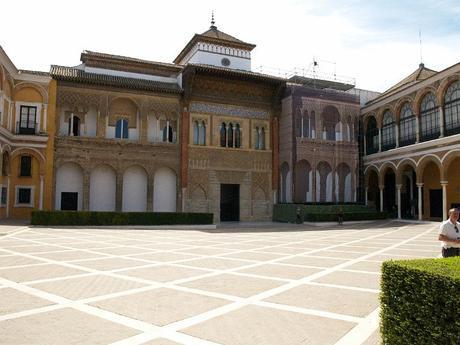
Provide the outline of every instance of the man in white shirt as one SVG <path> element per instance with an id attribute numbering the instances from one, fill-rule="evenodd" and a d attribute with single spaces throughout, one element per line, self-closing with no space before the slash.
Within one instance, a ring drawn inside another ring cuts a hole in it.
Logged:
<path id="1" fill-rule="evenodd" d="M 442 257 L 460 256 L 460 223 L 458 222 L 459 216 L 459 210 L 455 208 L 449 209 L 449 219 L 441 223 L 439 230 L 439 235 L 437 239 L 443 242 L 442 247 Z"/>

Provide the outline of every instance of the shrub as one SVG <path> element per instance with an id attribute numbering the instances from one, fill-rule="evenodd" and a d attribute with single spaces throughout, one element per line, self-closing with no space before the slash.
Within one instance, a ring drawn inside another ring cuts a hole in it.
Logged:
<path id="1" fill-rule="evenodd" d="M 399 261 L 387 261 L 382 265 L 381 322 L 381 332 L 383 344 L 387 345 L 410 344 L 460 344 L 460 257 L 449 258 Z"/>
<path id="2" fill-rule="evenodd" d="M 213 224 L 213 213 L 197 213 L 163 212 L 111 212 L 75 211 L 32 211 L 31 225 L 179 225 L 202 224 Z"/>

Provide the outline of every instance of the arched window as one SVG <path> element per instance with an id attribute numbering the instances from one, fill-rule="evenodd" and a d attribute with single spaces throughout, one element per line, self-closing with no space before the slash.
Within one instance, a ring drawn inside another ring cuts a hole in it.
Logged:
<path id="1" fill-rule="evenodd" d="M 80 136 L 80 119 L 78 116 L 72 115 L 71 116 L 69 119 L 68 134 L 70 136 Z"/>
<path id="2" fill-rule="evenodd" d="M 221 124 L 220 133 L 220 143 L 221 147 L 226 147 L 226 141 L 227 143 L 226 137 L 227 139 L 227 133 L 226 124 L 224 123 Z"/>
<path id="3" fill-rule="evenodd" d="M 405 103 L 401 109 L 400 114 L 400 121 L 399 130 L 400 136 L 399 145 L 404 146 L 409 145 L 415 143 L 416 139 L 416 118 L 409 103 Z"/>
<path id="4" fill-rule="evenodd" d="M 460 80 L 450 85 L 446 92 L 445 99 L 444 108 L 445 126 L 446 134 L 449 135 L 460 133 Z"/>
<path id="5" fill-rule="evenodd" d="M 199 143 L 199 128 L 198 121 L 194 121 L 193 124 L 193 143 L 194 145 L 198 145 Z"/>
<path id="6" fill-rule="evenodd" d="M 323 139 L 328 140 L 334 141 L 340 139 L 341 132 L 337 132 L 337 126 L 340 121 L 340 116 L 338 111 L 336 107 L 332 106 L 326 106 L 322 114 L 323 128 Z"/>
<path id="7" fill-rule="evenodd" d="M 198 123 L 198 135 L 199 137 L 198 144 L 203 146 L 206 145 L 206 125 L 204 121 L 202 121 Z"/>
<path id="8" fill-rule="evenodd" d="M 128 137 L 128 120 L 126 119 L 120 119 L 116 121 L 115 137 L 120 139 L 122 139 L 120 138 L 127 139 Z"/>
<path id="9" fill-rule="evenodd" d="M 390 149 L 395 148 L 396 144 L 395 137 L 395 123 L 393 115 L 390 111 L 386 111 L 384 114 L 383 118 L 382 135 L 382 150 L 386 150 Z"/>
<path id="10" fill-rule="evenodd" d="M 309 133 L 310 129 L 310 126 L 308 113 L 309 112 L 305 111 L 302 117 L 302 137 L 306 138 L 310 137 Z"/>
<path id="11" fill-rule="evenodd" d="M 265 150 L 265 130 L 263 126 L 260 131 L 260 138 L 259 142 L 260 146 L 259 148 L 262 150 Z"/>
<path id="12" fill-rule="evenodd" d="M 231 123 L 230 122 L 227 128 L 227 147 L 233 147 L 234 145 L 234 136 L 233 132 L 234 132 L 233 128 L 233 124 Z"/>
<path id="13" fill-rule="evenodd" d="M 260 130 L 259 127 L 255 127 L 255 145 L 254 147 L 256 150 L 259 149 L 260 143 L 259 144 L 260 138 L 259 134 Z"/>
<path id="14" fill-rule="evenodd" d="M 309 137 L 313 139 L 317 138 L 316 137 L 315 128 L 316 130 L 316 118 L 315 113 L 313 110 L 310 114 L 310 119 L 309 117 L 310 125 L 310 130 Z"/>
<path id="15" fill-rule="evenodd" d="M 163 142 L 173 142 L 173 131 L 171 126 L 168 121 L 166 125 L 163 129 L 162 132 L 163 138 Z"/>
<path id="16" fill-rule="evenodd" d="M 436 98 L 433 93 L 427 93 L 422 100 L 421 104 L 420 113 L 421 135 L 421 140 L 426 141 L 434 139 L 439 137 L 440 133 L 439 115 L 438 108 L 436 104 Z"/>
<path id="17" fill-rule="evenodd" d="M 240 125 L 238 124 L 236 124 L 235 131 L 235 148 L 240 148 L 241 146 L 241 134 Z"/>
<path id="18" fill-rule="evenodd" d="M 369 120 L 367 125 L 366 134 L 366 154 L 372 154 L 378 152 L 379 146 L 379 142 L 377 123 L 375 117 L 372 116 Z"/>

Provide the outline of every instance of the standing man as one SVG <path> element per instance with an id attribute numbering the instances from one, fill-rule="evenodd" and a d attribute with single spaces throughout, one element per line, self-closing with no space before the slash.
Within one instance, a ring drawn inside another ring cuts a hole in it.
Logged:
<path id="1" fill-rule="evenodd" d="M 458 222 L 459 216 L 459 210 L 455 208 L 449 209 L 449 219 L 441 223 L 439 230 L 438 240 L 443 241 L 442 250 L 442 256 L 444 257 L 460 256 L 460 235 L 459 231 L 460 227 L 460 223 Z"/>

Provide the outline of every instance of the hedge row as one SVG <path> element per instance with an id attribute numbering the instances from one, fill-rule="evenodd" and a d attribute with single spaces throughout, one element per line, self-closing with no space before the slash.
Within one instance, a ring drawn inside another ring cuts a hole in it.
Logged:
<path id="1" fill-rule="evenodd" d="M 213 213 L 185 213 L 163 212 L 116 212 L 68 211 L 32 211 L 31 225 L 181 225 L 204 224 L 213 224 Z"/>
<path id="2" fill-rule="evenodd" d="M 381 337 L 384 345 L 415 344 L 460 344 L 460 257 L 453 258 L 398 261 L 387 261 L 382 265 L 381 302 Z"/>
<path id="3" fill-rule="evenodd" d="M 382 212 L 372 211 L 367 212 L 343 212 L 343 221 L 356 221 L 371 220 L 386 219 L 387 217 L 386 213 Z M 338 221 L 338 217 L 337 213 L 306 213 L 303 220 L 311 222 L 334 222 Z"/>

